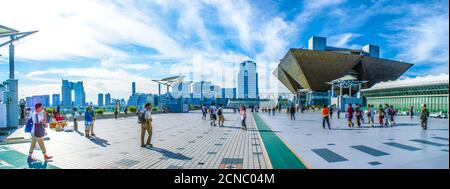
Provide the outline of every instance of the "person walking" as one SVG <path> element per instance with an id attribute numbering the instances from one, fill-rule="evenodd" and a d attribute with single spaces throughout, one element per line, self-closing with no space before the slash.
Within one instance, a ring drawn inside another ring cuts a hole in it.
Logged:
<path id="1" fill-rule="evenodd" d="M 329 131 L 330 129 L 331 131 L 331 129 L 329 121 L 330 111 L 326 105 L 324 105 L 322 109 L 322 119 L 323 117 L 322 123 L 323 123 L 322 125 L 325 130 L 325 123 L 327 123 Z"/>
<path id="2" fill-rule="evenodd" d="M 276 107 L 274 105 L 272 108 L 272 116 L 275 116 Z"/>
<path id="3" fill-rule="evenodd" d="M 427 108 L 426 109 L 426 104 L 423 104 L 421 109 L 420 120 L 420 124 L 423 129 L 423 130 L 427 130 L 427 123 L 429 115 L 429 112 Z"/>
<path id="4" fill-rule="evenodd" d="M 394 126 L 395 124 L 395 119 L 396 111 L 393 106 L 392 104 L 389 109 L 390 119 L 389 118 L 390 123 L 389 121 L 390 126 Z"/>
<path id="5" fill-rule="evenodd" d="M 241 129 L 246 130 L 247 130 L 246 121 L 247 115 L 245 106 L 241 106 L 239 110 L 239 111 L 241 118 Z"/>
<path id="6" fill-rule="evenodd" d="M 92 122 L 90 128 L 90 134 L 91 136 L 95 136 L 94 131 L 94 124 L 96 119 L 96 115 L 93 107 L 92 106 L 91 104 L 90 107 L 90 113 L 92 118 Z"/>
<path id="7" fill-rule="evenodd" d="M 384 119 L 385 117 L 384 122 L 385 126 L 389 126 L 389 122 L 390 118 L 389 110 L 390 108 L 388 104 L 383 105 L 385 106 L 384 109 L 385 115 Z"/>
<path id="8" fill-rule="evenodd" d="M 125 118 L 127 118 L 128 108 L 128 106 L 125 106 L 124 110 L 125 116 Z"/>
<path id="9" fill-rule="evenodd" d="M 223 126 L 225 119 L 223 113 L 223 106 L 224 105 L 220 104 L 218 110 L 217 108 L 218 121 L 219 127 L 223 127 L 224 125 Z"/>
<path id="10" fill-rule="evenodd" d="M 31 143 L 30 145 L 28 158 L 27 160 L 31 162 L 36 160 L 32 157 L 32 155 L 36 145 L 37 142 L 43 154 L 44 158 L 46 162 L 53 158 L 52 156 L 48 156 L 46 152 L 46 149 L 43 138 L 44 137 L 46 133 L 45 129 L 46 123 L 46 112 L 42 110 L 42 104 L 38 102 L 35 106 L 35 111 L 30 115 L 32 120 L 33 125 L 31 129 Z"/>
<path id="11" fill-rule="evenodd" d="M 73 118 L 74 130 L 77 131 L 78 131 L 78 124 L 77 120 L 79 115 L 78 116 L 77 108 L 73 108 L 72 116 Z"/>
<path id="12" fill-rule="evenodd" d="M 354 125 L 354 123 L 352 121 L 354 110 L 352 106 L 352 104 L 348 104 L 347 112 L 346 113 L 347 115 L 348 127 L 353 127 Z"/>
<path id="13" fill-rule="evenodd" d="M 295 120 L 295 113 L 296 111 L 294 106 L 292 105 L 291 104 L 289 108 L 290 118 L 291 120 Z"/>
<path id="14" fill-rule="evenodd" d="M 382 106 L 383 105 L 379 105 L 379 107 L 377 113 L 380 126 L 383 126 L 383 122 L 385 114 L 385 112 Z"/>
<path id="15" fill-rule="evenodd" d="M 409 113 L 410 118 L 413 119 L 414 113 L 414 107 L 412 106 L 410 106 L 408 111 Z"/>
<path id="16" fill-rule="evenodd" d="M 202 113 L 202 120 L 206 120 L 207 112 L 207 108 L 205 104 L 203 104 L 201 109 Z"/>
<path id="17" fill-rule="evenodd" d="M 334 105 L 330 105 L 329 112 L 329 117 L 331 120 L 333 115 L 334 109 Z"/>
<path id="18" fill-rule="evenodd" d="M 209 109 L 210 111 L 210 116 L 211 120 L 210 125 L 213 126 L 217 126 L 216 123 L 217 118 L 215 104 L 216 103 L 212 103 Z"/>
<path id="19" fill-rule="evenodd" d="M 92 116 L 91 112 L 92 110 L 92 106 L 89 106 L 86 110 L 84 114 L 85 128 L 85 137 L 90 138 L 90 133 L 93 119 Z"/>
<path id="20" fill-rule="evenodd" d="M 373 104 L 369 104 L 368 109 L 368 116 L 367 116 L 369 120 L 369 123 L 370 127 L 373 127 L 375 114 L 376 114 Z"/>
<path id="21" fill-rule="evenodd" d="M 360 128 L 361 126 L 361 122 L 363 119 L 363 113 L 361 108 L 358 103 L 357 105 L 356 103 L 355 108 L 355 115 L 357 123 L 357 127 Z"/>
<path id="22" fill-rule="evenodd" d="M 115 106 L 114 111 L 114 118 L 117 119 L 118 117 L 119 110 L 118 110 L 117 106 Z"/>
<path id="23" fill-rule="evenodd" d="M 141 147 L 147 147 L 145 146 L 152 147 L 154 146 L 151 144 L 152 130 L 152 124 L 151 107 L 151 103 L 146 103 L 143 110 L 141 112 L 144 119 L 143 120 L 141 123 Z M 145 133 L 149 134 L 148 135 L 148 137 L 144 145 Z"/>

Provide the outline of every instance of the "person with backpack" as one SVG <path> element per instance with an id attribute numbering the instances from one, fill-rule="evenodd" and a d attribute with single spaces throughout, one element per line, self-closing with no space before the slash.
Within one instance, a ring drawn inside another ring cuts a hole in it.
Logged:
<path id="1" fill-rule="evenodd" d="M 218 117 L 218 121 L 219 127 L 223 127 L 224 125 L 223 126 L 225 119 L 223 113 L 223 106 L 221 103 L 219 107 L 217 110 L 217 114 L 219 118 Z"/>
<path id="2" fill-rule="evenodd" d="M 147 147 L 145 146 L 153 147 L 152 143 L 151 145 L 152 129 L 152 124 L 151 107 L 151 103 L 146 103 L 143 110 L 141 112 L 139 116 L 139 121 L 141 124 L 141 147 Z M 144 145 L 145 134 L 147 131 L 148 137 L 146 141 Z"/>
<path id="3" fill-rule="evenodd" d="M 322 122 L 323 124 L 322 125 L 325 130 L 325 123 L 327 123 L 329 131 L 330 130 L 331 130 L 329 119 L 330 113 L 330 111 L 326 105 L 324 105 L 322 109 L 322 119 L 323 117 Z"/>
<path id="4" fill-rule="evenodd" d="M 241 129 L 246 130 L 247 130 L 246 122 L 247 114 L 245 106 L 240 106 L 239 113 L 240 113 L 241 121 Z"/>
<path id="5" fill-rule="evenodd" d="M 422 106 L 420 118 L 420 124 L 423 129 L 423 130 L 427 130 L 427 121 L 429 116 L 429 112 L 427 108 L 426 109 L 426 104 L 423 104 Z"/>
<path id="6" fill-rule="evenodd" d="M 90 138 L 90 133 L 93 119 L 92 116 L 91 112 L 92 110 L 92 106 L 89 106 L 86 110 L 84 114 L 85 128 L 85 137 Z"/>
<path id="7" fill-rule="evenodd" d="M 354 110 L 352 106 L 352 104 L 348 104 L 347 110 L 346 112 L 348 124 L 348 127 L 353 127 L 354 125 L 354 123 L 352 122 Z"/>
<path id="8" fill-rule="evenodd" d="M 77 131 L 78 131 L 78 121 L 77 123 L 78 115 L 77 108 L 73 108 L 72 116 L 73 118 L 74 126 L 74 130 Z"/>
<path id="9" fill-rule="evenodd" d="M 361 108 L 358 103 L 357 105 L 356 103 L 355 108 L 355 115 L 357 123 L 357 127 L 360 128 L 361 126 L 361 122 L 363 119 L 363 113 Z"/>
<path id="10" fill-rule="evenodd" d="M 209 109 L 210 111 L 210 116 L 211 120 L 210 125 L 213 126 L 217 126 L 216 123 L 217 118 L 215 104 L 216 103 L 212 103 Z"/>
<path id="11" fill-rule="evenodd" d="M 377 113 L 380 126 L 383 126 L 383 122 L 385 114 L 385 110 L 383 109 L 382 105 L 379 105 L 379 107 Z"/>
<path id="12" fill-rule="evenodd" d="M 46 114 L 48 114 L 44 111 L 41 103 L 37 103 L 35 106 L 35 111 L 30 115 L 31 121 L 31 132 L 30 130 L 31 136 L 31 142 L 29 150 L 28 161 L 31 162 L 35 161 L 35 160 L 32 156 L 34 150 L 36 146 L 37 142 L 43 154 L 44 158 L 46 162 L 53 158 L 52 156 L 48 156 L 46 152 L 46 149 L 43 138 L 44 137 L 46 133 L 45 129 L 46 123 Z"/>

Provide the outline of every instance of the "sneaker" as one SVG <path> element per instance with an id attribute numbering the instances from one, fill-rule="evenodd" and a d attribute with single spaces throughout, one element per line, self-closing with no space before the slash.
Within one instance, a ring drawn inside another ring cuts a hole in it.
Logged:
<path id="1" fill-rule="evenodd" d="M 141 145 L 141 147 L 147 147 L 145 145 Z"/>
<path id="2" fill-rule="evenodd" d="M 45 162 L 46 161 L 48 161 L 52 159 L 54 157 L 52 156 L 44 155 Z"/>
<path id="3" fill-rule="evenodd" d="M 93 132 L 91 135 L 92 136 L 96 136 Z"/>
<path id="4" fill-rule="evenodd" d="M 30 154 L 27 159 L 27 161 L 32 162 L 36 161 Z"/>
<path id="5" fill-rule="evenodd" d="M 154 146 L 151 144 L 149 144 L 148 147 L 152 148 Z"/>

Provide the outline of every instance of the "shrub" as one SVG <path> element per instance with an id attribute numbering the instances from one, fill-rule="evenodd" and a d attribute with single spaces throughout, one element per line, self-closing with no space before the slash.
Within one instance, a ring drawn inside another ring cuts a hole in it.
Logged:
<path id="1" fill-rule="evenodd" d="M 130 106 L 129 108 L 128 106 L 128 110 L 133 113 L 137 112 L 137 107 L 133 106 Z"/>
<path id="2" fill-rule="evenodd" d="M 158 108 L 157 107 L 153 107 L 152 110 L 153 112 L 157 112 L 158 110 Z"/>
<path id="3" fill-rule="evenodd" d="M 52 108 L 48 108 L 45 110 L 48 114 L 52 114 L 54 111 L 54 109 Z"/>
<path id="4" fill-rule="evenodd" d="M 94 111 L 97 113 L 95 114 L 102 115 L 103 115 L 104 111 L 104 109 L 98 109 Z"/>

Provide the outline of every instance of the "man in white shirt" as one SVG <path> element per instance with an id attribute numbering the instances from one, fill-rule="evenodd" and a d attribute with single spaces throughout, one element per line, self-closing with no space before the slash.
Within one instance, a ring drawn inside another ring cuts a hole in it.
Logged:
<path id="1" fill-rule="evenodd" d="M 152 104 L 149 103 L 145 104 L 145 108 L 141 111 L 144 115 L 145 121 L 141 123 L 141 147 L 147 147 L 145 146 L 152 147 L 154 146 L 151 144 L 152 130 L 152 124 L 151 109 L 151 105 Z M 147 131 L 148 137 L 145 144 L 144 143 L 145 134 Z"/>

